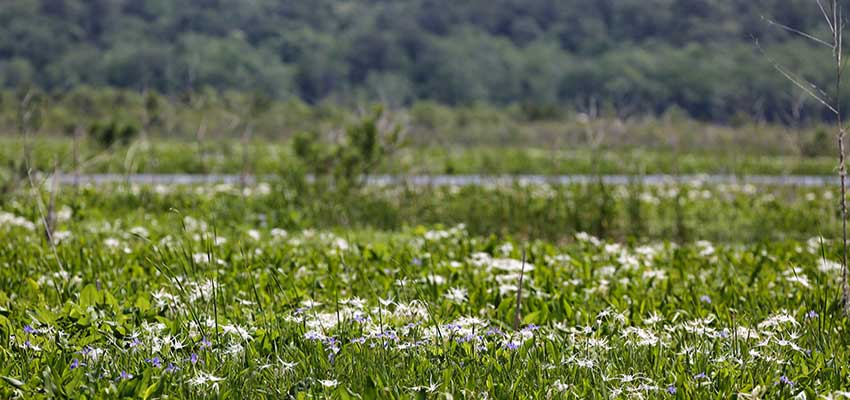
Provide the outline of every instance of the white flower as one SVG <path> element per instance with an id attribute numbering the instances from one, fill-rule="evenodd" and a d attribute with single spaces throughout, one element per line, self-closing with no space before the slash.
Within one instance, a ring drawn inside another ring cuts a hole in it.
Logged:
<path id="1" fill-rule="evenodd" d="M 738 397 L 740 398 L 751 399 L 761 399 L 763 394 L 767 391 L 766 390 L 763 386 L 759 385 L 752 389 L 753 390 L 749 393 L 738 393 Z"/>
<path id="2" fill-rule="evenodd" d="M 57 231 L 52 233 L 52 238 L 56 244 L 60 243 L 66 240 L 71 238 L 72 236 L 71 232 L 67 231 Z"/>
<path id="3" fill-rule="evenodd" d="M 569 389 L 569 385 L 565 383 L 563 383 L 560 379 L 555 381 L 552 385 L 552 389 L 553 389 L 557 392 L 564 392 Z"/>
<path id="4" fill-rule="evenodd" d="M 466 302 L 468 293 L 467 289 L 454 287 L 449 289 L 444 295 L 446 299 L 457 304 L 461 304 Z"/>
<path id="5" fill-rule="evenodd" d="M 772 315 L 757 325 L 761 329 L 772 328 L 780 325 L 785 324 L 799 325 L 795 318 L 789 314 L 784 309 L 779 312 Z"/>
<path id="6" fill-rule="evenodd" d="M 341 238 L 336 238 L 334 242 L 333 243 L 336 248 L 343 251 L 348 250 L 350 246 L 348 242 Z"/>
<path id="7" fill-rule="evenodd" d="M 252 337 L 249 331 L 237 325 L 223 325 L 222 328 L 226 334 L 230 334 L 235 336 L 239 336 L 243 341 L 246 341 L 252 339 Z"/>
<path id="8" fill-rule="evenodd" d="M 426 282 L 430 284 L 437 285 L 441 285 L 446 283 L 447 279 L 444 277 L 440 275 L 432 274 L 430 274 L 424 278 L 419 281 L 422 282 Z"/>
<path id="9" fill-rule="evenodd" d="M 575 235 L 577 240 L 580 241 L 589 243 L 593 245 L 594 246 L 599 246 L 601 245 L 601 241 L 597 238 L 591 235 L 584 232 L 580 232 Z"/>
<path id="10" fill-rule="evenodd" d="M 512 244 L 508 242 L 499 247 L 499 251 L 504 255 L 509 255 L 513 252 L 514 248 Z"/>
<path id="11" fill-rule="evenodd" d="M 819 267 L 818 268 L 820 272 L 825 273 L 830 273 L 837 272 L 842 270 L 842 265 L 839 263 L 831 260 L 827 260 L 822 258 L 819 263 Z"/>
<path id="12" fill-rule="evenodd" d="M 218 383 L 225 379 L 221 377 L 217 377 L 207 373 L 200 371 L 197 376 L 187 381 L 191 386 L 201 386 L 209 384 L 214 390 L 218 391 Z"/>
<path id="13" fill-rule="evenodd" d="M 323 387 L 328 388 L 333 388 L 337 386 L 338 386 L 339 382 L 336 380 L 319 380 L 319 381 Z"/>
<path id="14" fill-rule="evenodd" d="M 661 321 L 662 321 L 662 317 L 656 312 L 654 310 L 650 316 L 643 320 L 644 324 L 649 325 L 653 325 Z"/>
<path id="15" fill-rule="evenodd" d="M 278 360 L 280 364 L 280 369 L 281 373 L 284 373 L 292 371 L 297 364 L 296 362 L 287 362 L 280 359 L 278 359 Z"/>
<path id="16" fill-rule="evenodd" d="M 243 353 L 244 349 L 244 348 L 241 344 L 237 343 L 232 343 L 224 350 L 224 354 L 226 354 L 234 357 L 238 357 Z"/>
<path id="17" fill-rule="evenodd" d="M 138 226 L 131 228 L 129 232 L 134 235 L 146 238 L 150 235 L 149 234 L 148 230 L 143 227 L 139 226 Z"/>
<path id="18" fill-rule="evenodd" d="M 789 283 L 797 283 L 804 287 L 805 288 L 810 288 L 811 286 L 807 276 L 804 274 L 800 274 L 792 276 L 787 276 L 786 279 Z"/>
<path id="19" fill-rule="evenodd" d="M 0 212 L 0 226 L 15 226 L 23 228 L 31 231 L 35 230 L 35 224 L 26 219 L 7 212 Z"/>
<path id="20" fill-rule="evenodd" d="M 57 212 L 56 216 L 58 221 L 61 222 L 69 221 L 73 213 L 71 208 L 70 208 L 66 205 L 65 205 Z"/>
<path id="21" fill-rule="evenodd" d="M 707 258 L 715 254 L 716 250 L 711 242 L 702 240 L 704 241 L 696 241 L 696 245 L 700 250 L 699 255 L 702 257 Z"/>

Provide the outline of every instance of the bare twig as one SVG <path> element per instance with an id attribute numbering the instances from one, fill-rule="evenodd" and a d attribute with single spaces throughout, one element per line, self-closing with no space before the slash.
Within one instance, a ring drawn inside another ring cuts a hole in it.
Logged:
<path id="1" fill-rule="evenodd" d="M 847 228 L 846 177 L 847 173 L 845 143 L 846 132 L 842 110 L 841 95 L 845 62 L 843 46 L 843 34 L 845 26 L 842 8 L 838 0 L 831 0 L 829 9 L 819 0 L 814 0 L 826 21 L 831 35 L 830 41 L 824 40 L 802 31 L 773 21 L 765 18 L 770 24 L 813 41 L 818 44 L 829 47 L 832 51 L 832 57 L 835 64 L 834 87 L 834 95 L 832 99 L 813 84 L 797 77 L 772 60 L 774 67 L 787 79 L 821 104 L 835 115 L 837 133 L 840 186 L 840 205 L 842 221 L 842 251 L 841 262 L 842 266 L 841 303 L 845 316 L 850 316 L 850 285 L 848 285 L 848 251 Z M 816 89 L 823 94 L 818 95 L 812 88 Z M 809 87 L 802 83 L 805 81 Z"/>
<path id="2" fill-rule="evenodd" d="M 784 30 L 808 39 L 825 46 L 832 49 L 833 45 L 832 44 L 824 40 L 802 31 L 798 30 L 787 25 L 782 24 L 768 18 L 761 17 L 770 24 L 778 27 Z"/>
<path id="3" fill-rule="evenodd" d="M 848 270 L 847 255 L 848 251 L 847 230 L 846 178 L 845 147 L 845 137 L 846 131 L 843 124 L 840 97 L 843 73 L 843 32 L 844 26 L 841 8 L 837 0 L 833 0 L 833 22 L 831 26 L 833 34 L 833 53 L 836 64 L 835 93 L 835 107 L 838 111 L 836 115 L 838 131 L 839 161 L 839 171 L 841 186 L 841 197 L 840 201 L 842 216 L 842 296 L 841 300 L 845 315 L 850 315 L 850 285 L 848 285 Z"/>
<path id="4" fill-rule="evenodd" d="M 789 71 L 783 66 L 772 58 L 768 54 L 761 46 L 759 41 L 755 38 L 755 46 L 766 59 L 771 62 L 772 66 L 788 80 L 822 105 L 834 114 L 838 114 L 838 110 L 829 102 L 832 100 L 829 95 L 815 84 Z"/>
<path id="5" fill-rule="evenodd" d="M 831 32 L 834 34 L 835 29 L 832 23 L 832 21 L 828 13 L 821 2 L 821 0 L 816 0 L 816 2 L 829 27 Z"/>

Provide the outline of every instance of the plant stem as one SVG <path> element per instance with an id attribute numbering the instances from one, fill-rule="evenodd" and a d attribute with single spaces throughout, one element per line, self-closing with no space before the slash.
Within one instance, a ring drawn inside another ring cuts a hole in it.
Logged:
<path id="1" fill-rule="evenodd" d="M 847 250 L 848 245 L 847 234 L 846 176 L 845 149 L 844 141 L 845 137 L 841 107 L 841 90 L 843 71 L 843 24 L 840 7 L 837 0 L 832 0 L 833 20 L 832 26 L 834 59 L 836 63 L 835 110 L 838 133 L 840 189 L 840 203 L 842 218 L 842 294 L 841 301 L 845 315 L 850 315 L 850 287 L 847 279 L 848 275 Z"/>

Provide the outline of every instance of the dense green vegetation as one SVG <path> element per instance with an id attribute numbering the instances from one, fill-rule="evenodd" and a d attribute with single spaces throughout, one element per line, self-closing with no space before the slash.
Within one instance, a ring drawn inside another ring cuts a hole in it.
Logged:
<path id="1" fill-rule="evenodd" d="M 396 106 L 427 99 L 453 105 L 479 103 L 518 104 L 544 115 L 554 107 L 567 106 L 585 111 L 608 109 L 622 116 L 680 108 L 697 118 L 730 121 L 739 115 L 789 123 L 821 118 L 820 108 L 795 91 L 781 75 L 772 71 L 774 58 L 811 81 L 823 84 L 831 74 L 828 53 L 769 24 L 763 16 L 818 34 L 825 30 L 819 9 L 807 0 L 533 0 L 464 1 L 434 0 L 374 1 L 370 0 L 252 1 L 188 0 L 6 0 L 0 7 L 0 86 L 12 88 L 32 83 L 51 91 L 64 91 L 84 84 L 177 94 L 206 87 L 263 93 L 278 98 L 297 98 L 310 103 L 330 100 L 346 104 L 379 101 Z M 756 39 L 765 52 L 756 50 Z"/>
<path id="2" fill-rule="evenodd" d="M 396 231 L 406 227 L 465 224 L 470 234 L 484 236 L 495 235 L 558 241 L 582 231 L 620 241 L 652 239 L 686 241 L 704 239 L 728 243 L 802 240 L 839 231 L 840 219 L 836 206 L 837 188 L 778 187 L 743 185 L 709 185 L 695 181 L 686 185 L 642 186 L 638 184 L 617 186 L 593 184 L 553 185 L 494 184 L 479 186 L 441 186 L 437 187 L 396 185 L 355 188 L 306 183 L 295 177 L 288 181 L 274 181 L 246 187 L 244 194 L 237 183 L 194 187 L 129 185 L 97 187 L 59 186 L 57 211 L 64 205 L 77 213 L 90 214 L 109 220 L 139 213 L 168 214 L 173 211 L 203 210 L 204 218 L 230 225 L 241 223 L 272 226 L 294 231 L 309 229 L 351 229 Z M 39 215 L 30 200 L 29 182 L 21 184 L 19 193 L 3 196 L 4 204 L 15 206 L 14 212 L 34 221 Z"/>
<path id="3" fill-rule="evenodd" d="M 0 332 L 9 339 L 0 344 L 0 398 L 156 398 L 420 398 L 439 397 L 540 398 L 730 398 L 741 394 L 774 398 L 837 396 L 848 386 L 848 319 L 834 317 L 840 273 L 834 241 L 805 236 L 835 226 L 833 192 L 724 187 L 608 188 L 571 188 L 527 187 L 477 188 L 406 194 L 404 188 L 387 188 L 333 201 L 287 184 L 249 187 L 121 187 L 65 189 L 53 196 L 34 197 L 27 191 L 0 199 Z M 728 245 L 699 242 L 678 244 L 650 239 L 658 235 L 672 237 L 682 225 L 696 238 L 723 235 L 737 241 Z M 611 237 L 626 220 L 635 229 L 628 244 L 618 244 L 574 231 L 584 228 Z M 42 228 L 38 201 L 45 203 L 55 200 L 51 247 Z M 613 212 L 634 197 L 640 201 L 635 220 Z M 429 228 L 404 224 L 431 223 L 432 219 L 449 223 L 466 220 L 467 225 Z M 753 233 L 786 240 L 748 244 L 739 242 Z M 595 214 L 611 208 L 611 226 L 595 223 Z M 539 240 L 561 227 L 558 242 Z M 489 235 L 502 227 L 520 235 Z M 677 229 L 676 211 L 685 217 Z M 403 216 L 403 207 L 419 207 Z"/>
<path id="4" fill-rule="evenodd" d="M 815 155 L 832 154 L 831 127 L 817 123 L 801 126 L 787 126 L 760 122 L 743 115 L 728 124 L 699 122 L 674 109 L 656 117 L 641 115 L 623 118 L 610 110 L 600 110 L 596 115 L 564 108 L 553 108 L 544 113 L 517 105 L 503 107 L 476 105 L 450 107 L 423 100 L 404 108 L 388 108 L 386 116 L 390 122 L 403 125 L 405 138 L 411 145 L 540 147 L 593 146 L 602 148 L 621 147 L 639 147 L 690 152 L 698 151 L 741 152 L 756 154 Z M 247 132 L 250 136 L 274 140 L 287 139 L 300 132 L 313 132 L 329 136 L 368 115 L 372 107 L 364 104 L 354 108 L 324 104 L 311 106 L 298 100 L 274 101 L 263 96 L 230 91 L 223 93 L 208 90 L 172 97 L 124 90 L 98 89 L 83 86 L 59 93 L 47 93 L 34 89 L 0 90 L 0 133 L 21 136 L 25 130 L 34 136 L 96 136 L 97 127 L 131 124 L 140 136 L 194 140 L 239 138 Z"/>
<path id="5" fill-rule="evenodd" d="M 710 183 L 698 174 L 835 175 L 833 119 L 774 70 L 776 61 L 818 86 L 830 79 L 829 51 L 775 26 L 771 18 L 820 37 L 825 31 L 817 3 L 805 0 L 309 0 L 5 0 L 0 3 L 0 338 L 0 398 L 373 399 L 477 398 L 524 399 L 623 398 L 675 399 L 850 398 L 850 323 L 840 296 L 848 271 L 842 267 L 838 187 Z M 414 176 L 433 174 L 585 174 L 583 182 L 557 183 L 516 177 L 484 178 L 476 185 L 410 183 Z M 134 173 L 234 174 L 233 182 L 204 185 L 137 184 L 128 179 Z M 90 172 L 115 174 L 115 182 L 94 185 L 70 179 Z M 694 174 L 661 180 L 645 185 L 644 174 Z M 621 184 L 607 184 L 602 174 L 628 175 Z M 397 181 L 366 181 L 377 174 L 395 174 Z"/>
<path id="6" fill-rule="evenodd" d="M 664 173 L 671 174 L 715 173 L 722 174 L 833 174 L 836 163 L 829 158 L 836 150 L 827 125 L 816 124 L 803 128 L 761 123 L 741 118 L 733 126 L 699 122 L 673 111 L 658 117 L 641 116 L 620 119 L 614 114 L 588 115 L 563 108 L 543 117 L 522 106 L 496 107 L 483 105 L 450 107 L 431 102 L 417 102 L 408 108 L 384 110 L 373 123 L 382 131 L 395 131 L 391 146 L 378 153 L 366 172 L 401 174 L 528 174 L 611 173 L 635 175 Z M 149 93 L 80 87 L 62 94 L 47 94 L 36 90 L 0 92 L 0 102 L 9 106 L 0 110 L 0 169 L 6 179 L 12 172 L 25 172 L 26 158 L 34 170 L 91 173 L 229 173 L 276 174 L 299 166 L 310 171 L 337 157 L 327 153 L 316 159 L 295 161 L 296 138 L 310 138 L 326 150 L 349 143 L 345 133 L 364 124 L 373 112 L 329 105 L 310 106 L 296 100 L 278 102 L 264 97 L 231 92 L 222 94 L 206 91 L 175 98 Z"/>
<path id="7" fill-rule="evenodd" d="M 582 145 L 555 149 L 527 147 L 516 148 L 491 146 L 459 147 L 404 147 L 382 160 L 367 172 L 374 174 L 413 175 L 464 175 L 469 174 L 502 175 L 621 174 L 625 175 L 676 174 L 785 175 L 834 175 L 836 161 L 828 156 L 768 155 L 728 152 L 720 150 L 680 153 L 670 150 L 650 150 L 618 147 L 597 149 Z M 265 176 L 299 174 L 309 167 L 296 157 L 290 143 L 256 139 L 244 146 L 236 140 L 207 140 L 200 144 L 184 140 L 162 139 L 116 148 L 106 152 L 100 147 L 88 141 L 81 143 L 78 150 L 78 164 L 74 164 L 74 144 L 70 138 L 40 137 L 31 153 L 31 165 L 34 170 L 52 172 L 54 166 L 65 175 L 106 173 L 117 174 L 140 174 L 145 173 L 168 174 L 240 174 L 245 171 L 252 175 Z M 16 164 L 20 167 L 23 142 L 15 138 L 0 138 L 0 159 L 6 162 L 0 173 L 2 179 L 11 179 Z M 250 154 L 247 163 L 243 157 L 243 152 Z"/>

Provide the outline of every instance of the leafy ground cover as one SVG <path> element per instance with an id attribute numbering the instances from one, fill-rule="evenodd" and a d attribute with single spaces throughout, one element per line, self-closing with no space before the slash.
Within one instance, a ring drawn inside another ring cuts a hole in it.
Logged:
<path id="1" fill-rule="evenodd" d="M 499 230 L 483 224 L 467 209 L 468 225 L 435 225 L 426 218 L 381 227 L 353 214 L 322 222 L 302 204 L 320 202 L 305 192 L 286 193 L 281 186 L 252 187 L 129 187 L 64 189 L 57 197 L 52 247 L 45 238 L 36 199 L 27 193 L 4 197 L 0 217 L 0 329 L 8 339 L 0 347 L 0 397 L 295 398 L 634 398 L 840 398 L 849 385 L 847 319 L 836 317 L 839 273 L 835 242 L 818 237 L 816 225 L 784 235 L 774 231 L 774 240 L 698 241 L 712 230 L 693 229 L 691 240 L 676 243 L 647 235 L 615 242 L 565 228 L 557 239 L 541 240 L 534 233 L 488 235 Z M 642 198 L 647 205 L 671 200 L 695 211 L 713 204 L 696 223 L 732 216 L 755 223 L 761 211 L 791 219 L 804 210 L 823 209 L 824 218 L 832 213 L 832 191 L 802 189 L 681 187 L 671 186 L 615 195 Z M 451 203 L 452 196 L 515 196 L 525 202 L 546 199 L 549 192 L 580 193 L 581 188 L 516 188 L 450 189 L 419 194 Z M 433 218 L 453 223 L 452 211 L 434 211 Z M 380 198 L 371 188 L 349 202 Z M 391 198 L 404 188 L 383 188 L 384 198 Z M 649 227 L 664 218 L 647 213 Z"/>
<path id="2" fill-rule="evenodd" d="M 574 146 L 551 151 L 545 147 L 453 146 L 405 147 L 373 168 L 375 173 L 404 174 L 616 174 L 636 175 L 649 174 L 697 174 L 832 175 L 835 171 L 835 161 L 829 156 L 805 156 L 798 154 L 769 154 L 738 151 L 734 146 L 700 152 L 695 150 L 679 153 L 667 148 L 643 149 L 619 146 L 594 150 L 587 146 Z M 159 139 L 145 142 L 137 141 L 126 147 L 117 147 L 106 151 L 87 141 L 82 142 L 78 150 L 78 163 L 74 163 L 74 145 L 72 139 L 59 137 L 40 137 L 32 150 L 32 169 L 53 172 L 54 165 L 67 174 L 78 169 L 82 173 L 221 173 L 238 174 L 244 171 L 260 175 L 279 175 L 300 167 L 289 142 L 257 139 L 244 146 L 237 140 L 208 140 L 201 144 L 186 140 Z M 24 152 L 23 141 L 14 137 L 0 137 L 0 163 L 9 174 Z M 243 151 L 250 157 L 243 159 Z"/>
<path id="3" fill-rule="evenodd" d="M 220 228 L 235 226 L 251 227 L 266 226 L 295 231 L 308 229 L 397 231 L 418 226 L 450 226 L 465 224 L 470 234 L 484 237 L 494 235 L 525 240 L 543 239 L 557 243 L 583 232 L 619 241 L 671 240 L 685 242 L 703 239 L 726 243 L 746 243 L 779 240 L 802 240 L 839 231 L 841 218 L 836 203 L 837 189 L 833 187 L 787 187 L 744 185 L 710 185 L 699 181 L 678 185 L 642 186 L 638 184 L 614 186 L 598 184 L 549 185 L 419 186 L 369 186 L 342 191 L 326 186 L 309 184 L 295 180 L 263 183 L 242 189 L 238 185 L 176 186 L 116 185 L 100 187 L 58 187 L 55 210 L 66 208 L 79 218 L 129 221 L 136 224 L 148 224 L 152 216 L 173 228 L 180 226 L 180 213 L 209 221 Z M 35 206 L 29 184 L 23 182 L 16 193 L 0 197 L 0 206 L 31 221 L 39 220 L 41 214 Z M 45 192 L 42 197 L 45 208 L 51 197 Z"/>

